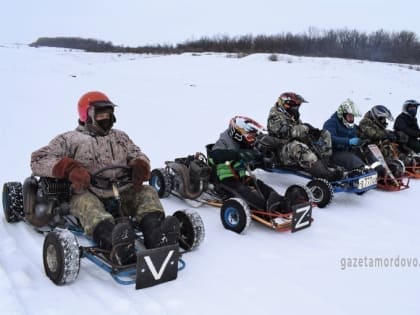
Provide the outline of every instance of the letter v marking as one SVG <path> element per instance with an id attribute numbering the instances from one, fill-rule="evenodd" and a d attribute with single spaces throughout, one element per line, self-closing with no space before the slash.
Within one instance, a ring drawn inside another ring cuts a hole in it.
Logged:
<path id="1" fill-rule="evenodd" d="M 159 280 L 162 276 L 171 257 L 172 257 L 174 250 L 170 250 L 163 263 L 158 273 L 154 265 L 149 255 L 144 257 L 145 261 L 155 280 Z"/>

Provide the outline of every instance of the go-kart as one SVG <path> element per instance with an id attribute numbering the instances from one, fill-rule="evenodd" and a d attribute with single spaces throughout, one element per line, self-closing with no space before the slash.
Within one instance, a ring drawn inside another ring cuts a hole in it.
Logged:
<path id="1" fill-rule="evenodd" d="M 405 168 L 405 176 L 409 178 L 416 178 L 414 179 L 420 178 L 420 154 L 416 153 L 410 148 L 403 144 L 399 144 L 395 142 L 387 141 L 381 141 L 379 148 L 381 151 L 385 149 L 391 153 L 394 160 L 402 160 Z"/>
<path id="2" fill-rule="evenodd" d="M 173 161 L 165 161 L 166 167 L 152 170 L 149 183 L 157 190 L 159 197 L 166 198 L 171 194 L 186 201 L 187 203 L 196 207 L 205 204 L 221 208 L 220 215 L 223 226 L 227 229 L 239 233 L 244 233 L 250 225 L 252 219 L 266 226 L 278 231 L 288 231 L 295 232 L 310 226 L 312 221 L 312 194 L 307 188 L 297 185 L 293 185 L 288 188 L 285 193 L 285 198 L 293 201 L 291 213 L 285 214 L 278 212 L 270 212 L 260 209 L 253 209 L 243 199 L 232 196 L 230 193 L 221 189 L 215 174 L 214 170 L 210 165 L 206 155 L 200 152 L 184 158 L 178 158 Z M 208 150 L 211 145 L 207 145 Z M 257 183 L 254 187 L 258 188 Z"/>
<path id="3" fill-rule="evenodd" d="M 381 141 L 378 145 L 371 143 L 367 140 L 363 140 L 359 146 L 355 147 L 355 149 L 359 156 L 367 163 L 372 165 L 378 169 L 378 174 L 377 187 L 382 190 L 389 191 L 398 191 L 410 188 L 409 187 L 409 177 L 406 172 L 406 167 L 403 161 L 398 156 L 394 156 L 385 158 L 382 153 L 382 149 L 386 146 L 391 145 L 391 142 L 387 140 Z M 417 171 L 414 167 L 413 171 Z"/>
<path id="4" fill-rule="evenodd" d="M 115 165 L 100 170 L 91 175 L 91 186 L 100 189 L 112 189 L 114 196 L 105 204 L 107 211 L 118 214 L 116 220 L 126 220 L 132 224 L 136 234 L 136 243 L 137 263 L 122 266 L 114 264 L 109 257 L 109 252 L 98 247 L 92 239 L 85 235 L 78 219 L 71 215 L 69 201 L 72 194 L 70 182 L 54 178 L 30 176 L 24 181 L 23 185 L 19 182 L 6 182 L 3 187 L 3 208 L 6 221 L 12 223 L 23 221 L 42 233 L 46 234 L 43 246 L 43 263 L 46 274 L 54 284 L 61 285 L 73 282 L 78 276 L 81 258 L 86 258 L 110 274 L 114 280 L 121 284 L 136 284 L 136 289 L 144 288 L 167 281 L 176 279 L 178 270 L 182 270 L 186 263 L 181 259 L 181 255 L 198 247 L 204 238 L 204 227 L 200 215 L 194 211 L 178 210 L 173 215 L 180 221 L 180 235 L 178 244 L 151 249 L 144 249 L 142 234 L 133 218 L 122 216 L 119 188 L 131 182 L 131 167 Z M 88 245 L 80 245 L 86 242 Z"/>
<path id="5" fill-rule="evenodd" d="M 258 151 L 262 154 L 261 168 L 267 172 L 293 174 L 309 179 L 309 181 L 306 185 L 312 193 L 314 202 L 318 208 L 325 208 L 332 200 L 335 193 L 343 192 L 354 193 L 359 195 L 363 194 L 367 191 L 376 188 L 377 184 L 377 173 L 369 167 L 365 167 L 347 172 L 345 172 L 344 178 L 336 181 L 329 181 L 323 178 L 315 178 L 302 168 L 286 166 L 277 157 L 276 151 L 280 144 L 278 139 L 272 136 L 264 134 L 258 137 L 255 146 Z M 311 147 L 315 153 L 317 151 L 316 147 Z"/>

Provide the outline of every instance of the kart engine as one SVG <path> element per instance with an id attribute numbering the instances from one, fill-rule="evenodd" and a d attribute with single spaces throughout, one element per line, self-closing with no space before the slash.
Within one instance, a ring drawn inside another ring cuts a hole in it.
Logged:
<path id="1" fill-rule="evenodd" d="M 70 183 L 67 181 L 51 178 L 42 178 L 38 179 L 32 175 L 24 181 L 23 188 L 23 201 L 25 216 L 29 222 L 35 226 L 40 227 L 47 225 L 53 216 L 58 212 L 57 207 L 61 207 L 64 202 L 68 201 L 70 194 Z"/>

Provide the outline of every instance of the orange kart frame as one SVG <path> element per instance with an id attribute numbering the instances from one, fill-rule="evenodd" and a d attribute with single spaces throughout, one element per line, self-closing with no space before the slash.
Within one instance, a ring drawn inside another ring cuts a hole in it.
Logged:
<path id="1" fill-rule="evenodd" d="M 290 231 L 293 233 L 308 227 L 312 224 L 313 220 L 312 215 L 312 204 L 310 203 L 299 204 L 292 206 L 292 212 L 285 214 L 277 212 L 269 212 L 262 210 L 258 210 L 250 209 L 243 199 L 237 198 L 229 198 L 225 200 L 212 200 L 212 201 L 204 199 L 199 201 L 205 204 L 216 207 L 221 208 L 221 219 L 223 224 L 226 229 L 239 233 L 244 232 L 248 227 L 250 222 L 249 218 L 265 226 L 280 232 L 286 232 Z"/>
<path id="2" fill-rule="evenodd" d="M 382 190 L 389 191 L 399 191 L 404 190 L 410 188 L 409 184 L 410 178 L 411 177 L 407 176 L 396 178 L 391 178 L 391 177 L 387 175 L 384 177 L 378 177 L 377 186 L 377 188 Z"/>

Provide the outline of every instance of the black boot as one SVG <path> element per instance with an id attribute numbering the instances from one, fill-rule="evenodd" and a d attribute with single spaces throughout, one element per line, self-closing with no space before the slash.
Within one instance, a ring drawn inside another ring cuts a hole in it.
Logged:
<path id="1" fill-rule="evenodd" d="M 159 228 L 164 218 L 164 213 L 159 211 L 151 212 L 146 214 L 141 221 L 139 225 L 140 230 L 143 232 L 144 244 L 147 249 L 154 248 L 158 247 L 160 240 L 160 232 Z"/>
<path id="2" fill-rule="evenodd" d="M 112 230 L 114 229 L 115 225 L 111 221 L 107 220 L 98 223 L 94 229 L 93 234 L 92 233 L 93 239 L 97 244 L 99 248 L 104 250 L 111 251 L 112 247 Z"/>
<path id="3" fill-rule="evenodd" d="M 274 192 L 271 192 L 266 202 L 266 210 L 270 212 L 279 212 L 284 214 L 289 213 L 292 211 L 290 203 L 286 198 L 273 191 Z"/>
<path id="4" fill-rule="evenodd" d="M 323 178 L 329 181 L 334 181 L 339 180 L 343 178 L 343 171 L 338 168 L 334 169 L 333 168 L 329 168 L 320 160 L 319 160 L 313 164 L 308 170 L 310 174 L 314 177 Z"/>
<path id="5" fill-rule="evenodd" d="M 136 262 L 135 243 L 135 233 L 130 223 L 128 222 L 117 223 L 112 232 L 112 249 L 110 257 L 112 262 L 119 265 L 126 265 L 131 264 Z"/>
<path id="6" fill-rule="evenodd" d="M 163 246 L 168 245 L 176 244 L 178 242 L 179 232 L 179 221 L 175 217 L 171 216 L 165 217 L 163 212 L 153 212 L 147 214 L 140 223 L 140 229 L 142 230 L 144 239 L 144 244 L 147 249 L 159 247 Z"/>
<path id="7" fill-rule="evenodd" d="M 163 221 L 160 227 L 161 233 L 161 241 L 160 246 L 170 245 L 174 245 L 178 243 L 180 231 L 180 224 L 177 218 L 173 216 L 167 216 Z"/>
<path id="8" fill-rule="evenodd" d="M 120 265 L 124 265 L 136 262 L 135 245 L 134 243 L 135 239 L 135 234 L 130 224 L 128 223 L 120 223 L 116 225 L 108 220 L 98 223 L 93 232 L 93 239 L 97 244 L 99 248 L 110 252 L 109 257 L 113 263 Z"/>

